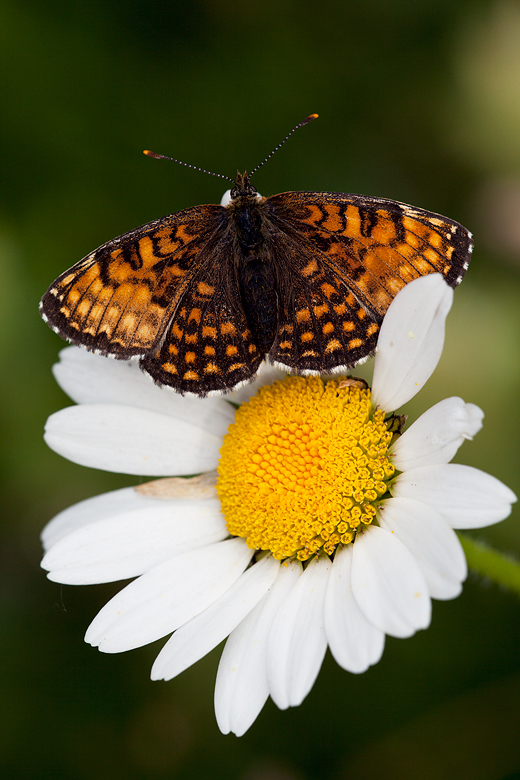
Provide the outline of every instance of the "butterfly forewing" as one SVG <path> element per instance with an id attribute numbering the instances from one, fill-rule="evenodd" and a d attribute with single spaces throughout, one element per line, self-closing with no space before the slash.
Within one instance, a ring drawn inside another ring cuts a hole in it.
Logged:
<path id="1" fill-rule="evenodd" d="M 124 358 L 146 353 L 159 341 L 190 277 L 196 269 L 198 257 L 218 230 L 225 218 L 225 210 L 219 206 L 204 206 L 183 211 L 147 224 L 104 245 L 78 263 L 59 277 L 44 295 L 41 306 L 43 316 L 59 334 L 71 341 L 103 354 Z"/>
<path id="2" fill-rule="evenodd" d="M 398 291 L 407 283 L 418 277 L 437 272 L 442 273 L 448 283 L 454 287 L 460 282 L 468 266 L 472 245 L 471 234 L 457 222 L 430 212 L 386 199 L 334 193 L 288 192 L 268 198 L 274 220 L 286 223 L 286 229 L 298 233 L 327 258 L 330 267 L 342 277 L 345 285 L 372 316 L 379 322 Z"/>

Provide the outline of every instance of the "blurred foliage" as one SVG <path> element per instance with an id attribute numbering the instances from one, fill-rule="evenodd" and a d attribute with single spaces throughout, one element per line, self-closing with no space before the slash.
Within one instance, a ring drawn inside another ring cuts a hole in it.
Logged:
<path id="1" fill-rule="evenodd" d="M 212 698 L 218 651 L 170 683 L 150 683 L 147 674 L 159 644 L 119 656 L 103 656 L 82 643 L 90 619 L 119 585 L 75 589 L 50 583 L 39 569 L 38 531 L 57 511 L 85 497 L 132 483 L 133 479 L 80 468 L 46 449 L 40 434 L 47 415 L 70 402 L 53 382 L 50 368 L 62 343 L 39 319 L 36 302 L 56 275 L 106 240 L 154 218 L 194 204 L 220 201 L 222 186 L 217 179 L 141 155 L 146 147 L 225 174 L 256 165 L 302 117 L 317 111 L 321 119 L 300 131 L 254 178 L 264 195 L 291 189 L 351 191 L 394 198 L 447 214 L 472 228 L 476 238 L 476 254 L 450 314 L 445 353 L 433 378 L 407 410 L 413 419 L 435 401 L 455 394 L 484 407 L 485 429 L 460 451 L 460 460 L 495 474 L 519 493 L 520 294 L 520 5 L 512 0 L 402 0 L 242 1 L 78 0 L 3 0 L 0 30 L 2 185 L 0 192 L 0 317 L 3 523 L 1 533 L 2 659 L 0 764 L 3 778 L 148 779 L 300 780 L 304 778 L 461 778 L 500 780 L 520 771 L 518 740 L 520 613 L 518 597 L 471 576 L 456 602 L 434 602 L 432 628 L 404 642 L 389 639 L 382 661 L 363 676 L 348 675 L 328 655 L 314 689 L 300 708 L 281 713 L 270 701 L 248 734 L 239 740 L 219 734 L 213 715 Z M 506 522 L 473 535 L 512 555 L 520 555 L 519 509 Z"/>

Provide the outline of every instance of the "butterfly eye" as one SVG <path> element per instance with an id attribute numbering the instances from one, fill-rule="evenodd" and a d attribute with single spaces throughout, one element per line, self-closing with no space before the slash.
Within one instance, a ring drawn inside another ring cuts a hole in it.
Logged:
<path id="1" fill-rule="evenodd" d="M 237 186 L 233 187 L 231 190 L 227 190 L 222 197 L 220 206 L 227 206 L 233 200 L 240 196 L 254 197 L 258 200 L 262 200 L 262 197 L 254 186 L 248 184 L 245 189 L 241 187 Z"/>

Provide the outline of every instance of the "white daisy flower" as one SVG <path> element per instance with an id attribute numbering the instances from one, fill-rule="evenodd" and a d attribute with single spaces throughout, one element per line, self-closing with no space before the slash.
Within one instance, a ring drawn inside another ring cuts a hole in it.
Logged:
<path id="1" fill-rule="evenodd" d="M 191 479 L 167 478 L 91 498 L 63 511 L 48 524 L 42 536 L 46 554 L 42 563 L 52 581 L 70 584 L 98 583 L 136 577 L 99 612 L 87 631 L 85 640 L 105 652 L 125 652 L 171 634 L 152 667 L 152 678 L 170 680 L 228 638 L 218 668 L 215 693 L 216 716 L 221 732 L 241 735 L 251 726 L 269 695 L 281 709 L 299 705 L 312 688 L 328 646 L 340 666 L 358 674 L 381 659 L 386 634 L 405 638 L 430 624 L 431 600 L 456 598 L 467 573 L 464 553 L 453 529 L 479 528 L 508 517 L 515 494 L 494 477 L 468 466 L 449 463 L 462 442 L 481 429 L 483 411 L 459 398 L 448 398 L 432 407 L 399 437 L 402 418 L 390 416 L 418 392 L 434 370 L 442 351 L 445 320 L 454 295 L 440 275 L 431 275 L 408 284 L 395 298 L 381 327 L 371 392 L 360 381 L 287 376 L 267 366 L 255 383 L 228 395 L 202 399 L 180 396 L 152 384 L 135 363 L 112 361 L 71 347 L 64 350 L 55 371 L 57 381 L 77 404 L 49 417 L 45 436 L 50 448 L 79 464 L 118 472 L 155 476 L 203 474 Z"/>

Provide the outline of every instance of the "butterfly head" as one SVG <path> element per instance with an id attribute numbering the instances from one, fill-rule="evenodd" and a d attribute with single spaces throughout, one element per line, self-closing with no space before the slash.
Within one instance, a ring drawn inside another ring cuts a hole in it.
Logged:
<path id="1" fill-rule="evenodd" d="M 258 197 L 258 192 L 254 186 L 250 184 L 250 175 L 246 172 L 241 174 L 238 170 L 235 185 L 231 191 L 231 198 L 234 200 L 240 197 Z"/>
<path id="2" fill-rule="evenodd" d="M 254 186 L 250 184 L 250 176 L 247 172 L 241 173 L 237 171 L 237 174 L 235 186 L 231 189 L 225 192 L 221 200 L 221 206 L 227 206 L 236 201 L 245 198 L 252 198 L 256 203 L 264 199 L 262 197 Z"/>

